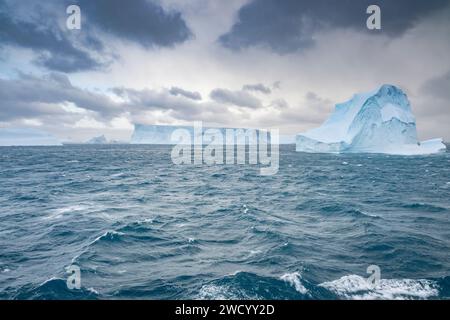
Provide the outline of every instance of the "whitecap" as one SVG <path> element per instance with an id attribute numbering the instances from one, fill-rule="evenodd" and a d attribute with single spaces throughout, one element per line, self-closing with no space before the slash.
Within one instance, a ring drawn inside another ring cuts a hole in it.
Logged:
<path id="1" fill-rule="evenodd" d="M 102 234 L 98 236 L 86 246 L 89 247 L 95 244 L 102 239 L 110 237 L 110 238 L 114 238 L 114 236 L 121 236 L 125 235 L 125 233 L 116 231 L 114 230 L 109 230 L 111 231 L 107 231 Z"/>
<path id="2" fill-rule="evenodd" d="M 82 205 L 73 205 L 69 206 L 60 208 L 54 209 L 51 214 L 43 218 L 44 219 L 56 219 L 61 218 L 64 214 L 72 212 L 76 212 L 85 210 L 89 208 L 88 206 Z"/>
<path id="3" fill-rule="evenodd" d="M 88 288 L 87 287 L 87 291 L 88 291 L 95 294 L 95 295 L 99 295 L 99 292 L 92 287 Z"/>
<path id="4" fill-rule="evenodd" d="M 222 286 L 210 284 L 208 285 L 204 285 L 200 290 L 196 298 L 196 299 L 201 300 L 237 300 L 241 297 L 239 297 L 231 292 L 230 288 L 227 286 Z"/>
<path id="5" fill-rule="evenodd" d="M 71 206 L 63 207 L 55 210 L 54 212 L 57 214 L 63 214 L 68 212 L 79 211 L 87 209 L 89 207 L 82 205 L 73 205 Z"/>
<path id="6" fill-rule="evenodd" d="M 39 287 L 43 287 L 44 286 L 48 283 L 52 282 L 53 281 L 63 281 L 65 282 L 66 280 L 54 276 L 44 281 L 39 284 Z"/>
<path id="7" fill-rule="evenodd" d="M 362 215 L 375 218 L 379 218 L 379 216 L 375 214 L 372 214 L 361 211 L 359 211 Z"/>
<path id="8" fill-rule="evenodd" d="M 73 257 L 71 261 L 71 264 L 76 264 L 77 260 L 84 254 L 85 254 L 88 249 L 89 248 L 94 245 L 99 241 L 104 238 L 109 236 L 110 237 L 114 237 L 114 235 L 116 235 L 120 236 L 125 235 L 125 233 L 112 230 L 111 231 L 107 231 L 102 234 L 98 236 L 93 240 L 86 245 L 84 246 L 83 250 Z"/>
<path id="9" fill-rule="evenodd" d="M 287 273 L 280 277 L 280 279 L 288 283 L 295 288 L 296 291 L 302 294 L 309 294 L 307 289 L 306 289 L 302 283 L 302 277 L 300 273 L 299 272 L 295 272 L 293 273 Z"/>
<path id="10" fill-rule="evenodd" d="M 110 177 L 114 178 L 119 177 L 121 177 L 125 175 L 125 173 L 121 172 L 120 173 L 116 173 L 111 175 Z"/>
<path id="11" fill-rule="evenodd" d="M 336 280 L 319 284 L 320 286 L 325 288 L 345 299 L 371 300 L 376 299 L 386 299 L 390 300 L 399 299 L 424 299 L 438 296 L 439 294 L 436 283 L 434 281 L 422 279 L 415 280 L 411 279 L 381 279 L 377 285 L 373 286 L 363 277 L 356 275 L 348 275 Z"/>
<path id="12" fill-rule="evenodd" d="M 259 254 L 263 252 L 260 250 L 250 250 L 249 252 L 249 256 L 247 257 L 251 257 Z"/>

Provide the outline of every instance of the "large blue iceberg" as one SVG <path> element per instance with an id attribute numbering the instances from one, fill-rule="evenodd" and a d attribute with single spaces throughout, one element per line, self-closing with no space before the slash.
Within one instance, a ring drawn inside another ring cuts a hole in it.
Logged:
<path id="1" fill-rule="evenodd" d="M 319 127 L 297 135 L 296 140 L 296 150 L 301 152 L 320 153 L 381 153 L 405 155 L 430 154 L 446 151 L 446 147 L 441 139 L 435 139 L 419 142 L 417 138 L 416 123 L 406 94 L 400 89 L 392 85 L 384 85 L 377 90 L 367 93 L 354 95 L 352 99 L 344 103 L 337 104 L 332 115 Z"/>

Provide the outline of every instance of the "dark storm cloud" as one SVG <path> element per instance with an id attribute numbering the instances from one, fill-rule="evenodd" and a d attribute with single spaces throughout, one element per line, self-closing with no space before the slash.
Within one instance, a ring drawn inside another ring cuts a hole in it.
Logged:
<path id="1" fill-rule="evenodd" d="M 258 83 L 260 84 L 248 84 L 243 86 L 243 90 L 249 91 L 253 91 L 260 92 L 265 94 L 269 94 L 271 93 L 271 89 L 267 87 L 262 84 Z"/>
<path id="2" fill-rule="evenodd" d="M 115 57 L 104 49 L 107 42 L 98 37 L 102 33 L 112 37 L 137 43 L 146 48 L 155 47 L 170 47 L 186 40 L 191 36 L 191 32 L 179 12 L 166 11 L 157 3 L 146 0 L 135 0 L 127 2 L 118 0 L 105 0 L 51 1 L 40 3 L 36 1 L 18 1 L 0 0 L 0 47 L 7 45 L 31 49 L 37 54 L 36 63 L 51 70 L 66 72 L 73 72 L 103 68 Z M 69 31 L 65 27 L 65 22 L 67 18 L 66 7 L 71 4 L 77 4 L 81 7 L 82 30 Z"/>
<path id="3" fill-rule="evenodd" d="M 201 100 L 202 98 L 199 92 L 194 92 L 182 89 L 183 88 L 176 87 L 172 87 L 169 91 L 172 95 L 176 96 L 180 95 L 193 100 Z"/>
<path id="4" fill-rule="evenodd" d="M 172 46 L 178 43 L 182 43 L 193 35 L 179 12 L 164 10 L 156 1 L 142 0 L 125 1 L 121 0 L 79 0 L 74 2 L 78 4 L 83 12 L 88 18 L 90 23 L 94 24 L 106 32 L 126 40 L 139 43 L 145 47 L 162 46 Z"/>
<path id="5" fill-rule="evenodd" d="M 216 102 L 225 104 L 238 106 L 241 107 L 245 107 L 255 109 L 263 107 L 261 101 L 252 95 L 245 91 L 233 91 L 231 90 L 218 88 L 211 91 L 210 96 Z"/>
<path id="6" fill-rule="evenodd" d="M 418 118 L 418 124 L 425 137 L 444 137 L 446 141 L 450 141 L 450 126 L 448 125 L 450 122 L 450 70 L 448 72 L 428 80 L 422 86 L 419 90 L 418 94 L 412 102 L 413 108 Z"/>
<path id="7" fill-rule="evenodd" d="M 421 18 L 436 10 L 441 9 L 449 5 L 450 0 L 351 0 L 341 1 L 319 0 L 254 0 L 240 8 L 238 15 L 238 21 L 234 24 L 229 32 L 221 36 L 219 40 L 224 46 L 234 50 L 251 46 L 266 46 L 279 53 L 286 53 L 309 47 L 314 44 L 314 34 L 321 30 L 337 28 L 349 28 L 373 34 L 383 34 L 393 37 L 399 36 L 414 25 Z M 374 4 L 380 6 L 382 15 L 382 31 L 369 31 L 366 27 L 366 20 L 368 16 L 366 12 L 367 7 Z"/>

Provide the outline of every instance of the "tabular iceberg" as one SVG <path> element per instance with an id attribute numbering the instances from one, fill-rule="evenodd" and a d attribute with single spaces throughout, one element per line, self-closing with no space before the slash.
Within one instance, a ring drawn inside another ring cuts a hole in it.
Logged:
<path id="1" fill-rule="evenodd" d="M 187 130 L 193 139 L 195 134 L 197 137 L 201 137 L 203 143 L 210 143 L 212 140 L 210 130 L 219 131 L 224 138 L 228 137 L 226 131 L 231 131 L 231 140 L 224 139 L 223 144 L 245 144 L 246 142 L 250 144 L 257 143 L 261 141 L 269 142 L 271 136 L 269 132 L 265 130 L 257 129 L 231 128 L 212 128 L 204 127 L 200 128 L 200 132 L 195 132 L 194 127 L 190 126 L 160 125 L 153 125 L 135 124 L 135 128 L 131 140 L 130 144 L 165 144 L 169 145 L 179 143 L 176 141 L 172 140 L 172 134 L 175 130 L 182 129 Z M 255 133 L 254 139 L 248 139 L 246 135 L 251 131 Z M 260 141 L 260 134 L 262 134 Z"/>
<path id="2" fill-rule="evenodd" d="M 46 132 L 40 130 L 29 128 L 0 128 L 0 146 L 44 146 L 61 145 L 61 141 L 56 138 L 50 134 Z"/>
<path id="3" fill-rule="evenodd" d="M 296 151 L 316 153 L 382 153 L 406 155 L 428 154 L 442 152 L 447 150 L 441 139 L 434 139 L 421 142 L 417 141 L 416 123 L 406 94 L 400 89 L 391 85 L 383 85 L 378 90 L 363 94 L 357 94 L 349 101 L 336 105 L 335 110 L 331 116 L 319 127 L 297 135 L 296 140 Z"/>

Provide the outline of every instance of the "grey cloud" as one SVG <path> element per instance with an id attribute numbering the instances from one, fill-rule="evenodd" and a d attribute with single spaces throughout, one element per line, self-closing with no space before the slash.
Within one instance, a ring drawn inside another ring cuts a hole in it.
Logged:
<path id="1" fill-rule="evenodd" d="M 183 95 L 174 96 L 169 90 L 154 90 L 148 89 L 138 90 L 127 88 L 115 88 L 111 90 L 117 95 L 121 97 L 126 101 L 123 105 L 125 109 L 130 111 L 136 115 L 142 114 L 143 112 L 155 110 L 165 111 L 169 116 L 179 120 L 190 121 L 202 120 L 205 121 L 217 121 L 221 119 L 225 121 L 231 117 L 227 108 L 214 103 L 204 102 L 193 100 Z"/>
<path id="2" fill-rule="evenodd" d="M 131 111 L 133 118 L 141 122 L 145 117 L 145 111 L 158 110 L 166 112 L 167 116 L 178 120 L 187 121 L 206 121 L 226 124 L 233 120 L 233 116 L 228 109 L 220 105 L 215 103 L 193 100 L 183 95 L 173 96 L 169 90 L 152 90 L 150 89 L 138 90 L 127 88 L 114 88 L 112 92 L 125 99 L 124 108 Z"/>
<path id="3" fill-rule="evenodd" d="M 272 106 L 278 109 L 285 109 L 289 107 L 288 103 L 283 99 L 277 99 L 272 101 L 271 106 Z"/>
<path id="4" fill-rule="evenodd" d="M 363 32 L 370 32 L 370 34 L 383 34 L 393 38 L 400 35 L 410 28 L 414 26 L 417 21 L 431 12 L 444 8 L 449 4 L 449 0 L 433 0 L 429 1 L 417 0 L 353 0 L 341 1 L 319 0 L 254 0 L 239 9 L 238 20 L 232 27 L 230 31 L 219 38 L 219 42 L 226 47 L 235 50 L 252 46 L 266 46 L 279 53 L 287 53 L 307 48 L 314 44 L 314 36 L 318 31 L 336 28 L 351 28 Z M 374 4 L 379 5 L 382 11 L 382 31 L 368 31 L 366 27 L 366 20 L 368 16 L 366 12 L 367 7 Z"/>
<path id="5" fill-rule="evenodd" d="M 41 78 L 27 74 L 21 74 L 15 79 L 0 79 L 0 123 L 5 121 L 12 123 L 25 119 L 37 119 L 49 126 L 68 124 L 69 126 L 86 115 L 101 122 L 108 121 L 128 111 L 133 120 L 144 116 L 147 111 L 161 111 L 166 112 L 168 117 L 186 121 L 202 120 L 207 121 L 221 121 L 226 122 L 232 118 L 227 108 L 215 103 L 193 100 L 182 95 L 174 96 L 167 89 L 157 90 L 146 89 L 140 90 L 125 88 L 112 88 L 110 92 L 122 98 L 123 102 L 115 102 L 107 95 L 75 87 L 66 75 L 61 73 L 51 73 Z M 70 103 L 85 111 L 81 114 L 76 114 L 62 107 Z"/>
<path id="6" fill-rule="evenodd" d="M 263 86 L 265 85 L 258 83 L 260 84 L 248 84 L 243 86 L 243 90 L 250 91 L 255 91 L 260 92 L 265 94 L 269 94 L 271 93 L 271 89 L 269 87 Z"/>
<path id="7" fill-rule="evenodd" d="M 252 95 L 247 92 L 243 91 L 233 91 L 231 90 L 218 88 L 211 91 L 210 96 L 213 100 L 220 103 L 238 106 L 243 107 L 252 108 L 254 109 L 263 107 L 261 101 Z"/>
<path id="8" fill-rule="evenodd" d="M 281 87 L 281 81 L 275 81 L 272 85 L 273 89 L 280 89 Z"/>
<path id="9" fill-rule="evenodd" d="M 189 91 L 178 87 L 172 87 L 169 91 L 172 95 L 176 96 L 180 95 L 193 100 L 201 100 L 202 98 L 200 94 L 201 93 Z"/>
<path id="10" fill-rule="evenodd" d="M 143 111 L 150 110 L 164 110 L 168 111 L 175 110 L 181 111 L 187 114 L 196 115 L 200 113 L 200 109 L 198 108 L 198 104 L 191 100 L 186 98 L 173 96 L 169 91 L 165 90 L 160 91 L 148 89 L 139 90 L 128 88 L 113 88 L 112 91 L 117 95 L 127 100 L 125 104 L 128 110 L 134 110 L 138 109 Z"/>
<path id="11" fill-rule="evenodd" d="M 64 110 L 56 106 L 57 104 L 72 103 L 80 108 L 92 111 L 101 115 L 102 117 L 109 118 L 122 112 L 120 105 L 111 101 L 107 96 L 97 93 L 90 92 L 73 86 L 65 75 L 53 73 L 41 78 L 30 75 L 21 74 L 19 78 L 11 80 L 0 79 L 0 95 L 2 98 L 0 102 L 0 119 L 5 120 L 12 120 L 20 118 L 28 118 L 40 116 L 44 116 L 61 115 L 66 113 Z"/>
<path id="12" fill-rule="evenodd" d="M 431 79 L 425 82 L 421 88 L 419 93 L 423 94 L 448 101 L 450 101 L 450 70 L 448 72 L 440 76 Z M 449 107 L 450 109 L 450 104 Z"/>
<path id="13" fill-rule="evenodd" d="M 450 126 L 448 125 L 450 122 L 450 71 L 426 81 L 419 89 L 417 95 L 414 95 L 410 98 L 413 110 L 416 116 L 418 129 L 421 138 L 425 139 L 437 137 L 443 137 L 447 142 L 450 141 Z"/>
<path id="14" fill-rule="evenodd" d="M 305 98 L 306 102 L 306 106 L 308 110 L 317 110 L 326 111 L 330 109 L 330 105 L 332 105 L 332 103 L 330 100 L 319 97 L 316 93 L 310 91 L 306 93 Z"/>
<path id="15" fill-rule="evenodd" d="M 281 115 L 281 119 L 288 122 L 292 123 L 301 124 L 320 124 L 330 115 L 331 111 L 334 107 L 333 102 L 327 99 L 319 97 L 316 93 L 312 92 L 308 92 L 305 96 L 305 102 L 300 106 L 296 108 L 287 108 L 282 111 Z"/>
<path id="16" fill-rule="evenodd" d="M 447 114 L 443 114 L 431 116 L 424 116 L 417 120 L 417 127 L 418 135 L 420 140 L 425 140 L 435 138 L 443 138 L 445 142 L 450 143 L 450 126 L 447 124 L 450 123 L 450 116 L 447 112 Z"/>

